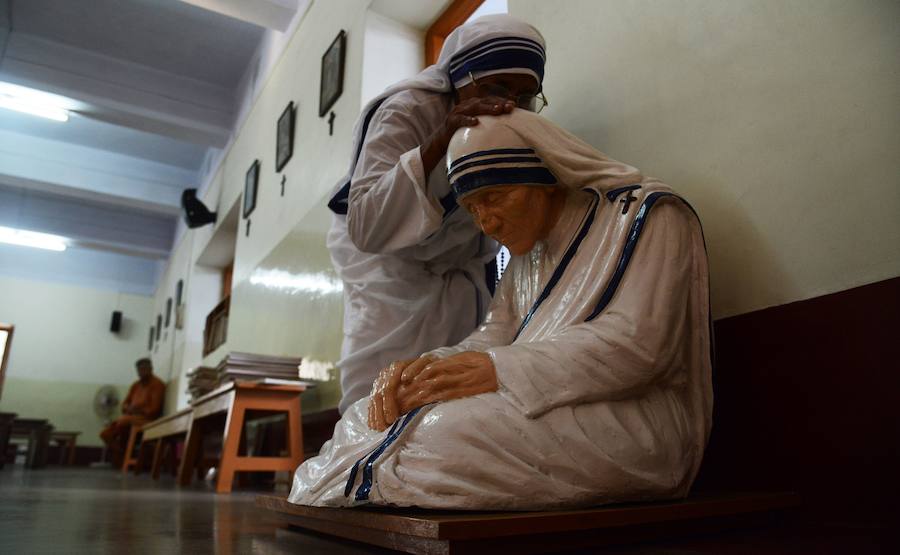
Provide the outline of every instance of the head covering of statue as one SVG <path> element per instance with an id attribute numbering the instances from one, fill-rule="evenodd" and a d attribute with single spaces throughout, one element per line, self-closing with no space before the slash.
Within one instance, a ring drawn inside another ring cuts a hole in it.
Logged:
<path id="1" fill-rule="evenodd" d="M 402 81 L 390 87 L 372 102 L 376 102 L 403 90 L 412 89 L 422 89 L 448 93 L 469 83 L 472 77 L 477 78 L 498 73 L 528 74 L 534 76 L 538 83 L 542 83 L 546 58 L 545 43 L 543 37 L 533 26 L 505 13 L 480 17 L 457 28 L 446 39 L 436 63 L 428 67 L 412 78 Z"/>
<path id="2" fill-rule="evenodd" d="M 564 199 L 568 191 L 590 189 L 601 195 L 616 188 L 641 182 L 643 176 L 636 168 L 612 159 L 539 115 L 523 110 L 514 110 L 511 114 L 500 116 L 480 116 L 478 125 L 459 129 L 451 141 L 448 151 L 448 176 L 458 202 L 472 213 L 484 231 L 509 248 L 513 254 L 523 254 L 548 233 L 555 221 L 552 212 Z"/>
<path id="3" fill-rule="evenodd" d="M 411 78 L 399 82 L 389 87 L 366 104 L 354 128 L 353 134 L 354 140 L 352 151 L 359 153 L 369 121 L 376 110 L 386 99 L 396 94 L 412 89 L 426 90 L 436 93 L 450 93 L 471 83 L 472 79 L 502 73 L 531 75 L 538 81 L 539 89 L 543 79 L 546 56 L 543 36 L 532 26 L 505 13 L 481 17 L 457 28 L 445 40 L 438 61 Z M 346 214 L 350 181 L 359 154 L 353 159 L 348 173 L 337 183 L 333 197 L 329 203 L 329 208 L 338 214 Z"/>
<path id="4" fill-rule="evenodd" d="M 510 114 L 499 116 L 480 116 L 478 125 L 459 129 L 453 137 L 448 149 L 448 174 L 458 201 L 481 188 L 508 185 L 561 186 L 576 189 L 590 187 L 602 193 L 615 188 L 641 182 L 641 173 L 634 167 L 610 158 L 590 145 L 541 116 L 518 108 Z"/>

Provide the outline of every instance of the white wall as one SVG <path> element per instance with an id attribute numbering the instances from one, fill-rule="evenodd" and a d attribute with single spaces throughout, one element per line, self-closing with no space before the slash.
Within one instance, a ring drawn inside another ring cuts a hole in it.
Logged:
<path id="1" fill-rule="evenodd" d="M 201 365 L 203 358 L 203 332 L 207 315 L 220 301 L 220 293 L 222 286 L 222 275 L 220 269 L 196 265 L 190 273 L 189 282 L 190 287 L 186 291 L 186 298 L 191 299 L 186 306 L 183 347 L 178 375 L 178 387 L 175 405 L 176 410 L 186 407 L 189 402 L 189 396 L 187 390 L 187 372 L 193 368 Z M 174 364 L 179 364 L 177 357 Z"/>
<path id="2" fill-rule="evenodd" d="M 390 85 L 413 76 L 424 67 L 424 32 L 373 11 L 369 11 L 366 17 L 363 54 L 361 108 Z"/>
<path id="3" fill-rule="evenodd" d="M 82 431 L 79 444 L 100 445 L 98 435 L 103 423 L 93 412 L 92 405 L 95 392 L 102 384 L 116 385 L 123 393 L 137 378 L 133 362 L 146 354 L 149 315 L 153 301 L 150 297 L 64 284 L 19 279 L 0 276 L 0 321 L 16 325 L 0 411 L 18 413 L 21 417 L 47 418 L 60 430 Z M 117 335 L 108 331 L 113 310 L 123 311 L 123 328 Z"/>
<path id="4" fill-rule="evenodd" d="M 589 0 L 558 2 L 510 0 L 510 13 L 536 25 L 549 43 L 545 89 L 551 104 L 544 114 L 615 158 L 635 164 L 646 173 L 661 178 L 689 198 L 703 220 L 710 252 L 714 311 L 720 317 L 825 294 L 900 275 L 900 4 L 894 0 L 841 1 L 837 0 L 758 0 L 752 1 L 688 0 L 681 2 Z"/>
<path id="5" fill-rule="evenodd" d="M 348 166 L 351 130 L 359 110 L 359 103 L 364 25 L 367 2 L 342 0 L 324 3 L 316 2 L 310 8 L 265 85 L 223 161 L 219 206 L 228 206 L 242 194 L 246 172 L 255 159 L 260 159 L 259 191 L 250 236 L 245 236 L 243 220 L 239 226 L 234 273 L 235 284 L 247 278 L 256 265 L 291 229 L 316 202 L 329 191 Z M 342 28 L 347 32 L 346 68 L 343 94 L 331 109 L 337 114 L 333 136 L 329 136 L 326 118 L 318 117 L 319 75 L 322 55 Z M 280 196 L 280 177 L 274 171 L 275 133 L 277 120 L 290 100 L 298 104 L 294 154 L 282 172 L 287 178 L 284 197 Z"/>
<path id="6" fill-rule="evenodd" d="M 158 315 L 160 315 L 163 324 L 158 341 L 154 339 L 153 347 L 150 351 L 150 357 L 153 362 L 156 374 L 167 383 L 166 397 L 164 410 L 169 413 L 178 406 L 178 398 L 185 386 L 181 381 L 181 365 L 188 329 L 177 329 L 176 324 L 176 287 L 179 280 L 183 280 L 183 302 L 187 299 L 192 285 L 190 269 L 192 253 L 188 244 L 186 249 L 174 250 L 164 273 L 159 280 L 155 297 L 152 302 L 152 310 L 147 319 L 146 326 L 156 325 Z M 166 325 L 167 301 L 172 298 L 172 307 L 168 325 Z M 145 341 L 144 350 L 147 346 Z"/>

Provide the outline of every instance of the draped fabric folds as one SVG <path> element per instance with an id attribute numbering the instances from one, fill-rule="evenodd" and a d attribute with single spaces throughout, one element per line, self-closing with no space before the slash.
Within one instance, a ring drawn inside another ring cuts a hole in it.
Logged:
<path id="1" fill-rule="evenodd" d="M 329 205 L 334 214 L 327 241 L 331 259 L 344 287 L 344 335 L 339 366 L 343 396 L 339 409 L 346 410 L 353 402 L 367 395 L 378 372 L 393 361 L 461 340 L 481 322 L 490 297 L 485 276 L 485 264 L 495 258 L 497 243 L 484 237 L 464 212 L 457 209 L 443 165 L 426 174 L 420 150 L 444 123 L 454 103 L 449 69 L 456 56 L 493 39 L 516 38 L 543 45 L 543 39 L 533 27 L 505 14 L 480 18 L 455 30 L 446 41 L 438 62 L 413 78 L 394 85 L 366 105 L 354 131 L 353 157 L 348 174 L 335 186 Z"/>
<path id="2" fill-rule="evenodd" d="M 429 405 L 406 415 L 383 433 L 367 428 L 367 397 L 351 405 L 320 453 L 296 469 L 290 502 L 320 506 L 349 506 L 363 503 L 430 508 L 520 510 L 581 507 L 607 503 L 684 497 L 699 468 L 712 421 L 711 342 L 707 259 L 700 222 L 688 204 L 664 184 L 610 158 L 539 116 L 515 110 L 512 115 L 491 118 L 455 137 L 450 153 L 453 161 L 477 151 L 530 147 L 568 193 L 559 221 L 548 237 L 525 255 L 512 257 L 482 325 L 458 344 L 430 351 L 439 358 L 468 350 L 491 354 L 500 388 L 495 392 Z"/>

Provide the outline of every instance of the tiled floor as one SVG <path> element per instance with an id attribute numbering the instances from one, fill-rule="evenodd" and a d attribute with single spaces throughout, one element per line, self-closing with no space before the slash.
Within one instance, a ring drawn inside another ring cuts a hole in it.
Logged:
<path id="1" fill-rule="evenodd" d="M 229 495 L 216 495 L 207 483 L 179 489 L 170 475 L 156 483 L 146 475 L 133 476 L 106 469 L 70 469 L 55 467 L 28 472 L 19 465 L 7 465 L 0 473 L 0 555 L 63 554 L 287 554 L 384 554 L 390 551 L 281 526 L 269 513 L 253 506 L 256 492 L 236 491 Z M 837 522 L 826 524 L 779 524 L 716 534 L 589 550 L 581 553 L 602 553 L 619 555 L 660 554 L 669 555 L 776 554 L 859 554 L 900 553 L 887 548 L 883 542 L 891 535 L 884 519 L 880 525 Z"/>
<path id="2" fill-rule="evenodd" d="M 50 467 L 46 469 L 27 471 L 20 465 L 7 465 L 0 473 L 0 554 L 178 554 L 216 554 L 348 553 L 389 553 L 384 550 L 332 540 L 321 536 L 282 529 L 265 511 L 258 510 L 253 503 L 256 492 L 239 491 L 228 495 L 217 495 L 207 483 L 188 489 L 178 489 L 172 476 L 164 476 L 156 483 L 146 475 L 124 477 L 118 472 L 107 469 L 67 469 Z"/>

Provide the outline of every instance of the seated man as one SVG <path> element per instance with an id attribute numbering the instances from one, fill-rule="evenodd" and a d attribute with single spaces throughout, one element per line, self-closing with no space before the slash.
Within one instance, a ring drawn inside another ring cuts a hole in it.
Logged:
<path id="1" fill-rule="evenodd" d="M 124 451 L 132 425 L 139 425 L 154 420 L 160 416 L 164 398 L 165 384 L 153 374 L 152 361 L 148 358 L 142 358 L 135 362 L 139 380 L 132 384 L 122 406 L 122 415 L 103 430 L 100 436 L 107 445 L 114 467 L 120 467 L 123 461 Z"/>
<path id="2" fill-rule="evenodd" d="M 700 464 L 711 424 L 711 348 L 707 260 L 700 222 L 689 206 L 662 183 L 608 157 L 538 115 L 516 109 L 509 116 L 481 117 L 478 126 L 457 131 L 448 150 L 449 175 L 458 203 L 470 212 L 485 232 L 508 247 L 513 254 L 482 326 L 458 345 L 429 352 L 414 361 L 396 362 L 380 374 L 371 396 L 351 406 L 318 456 L 303 463 L 295 473 L 290 502 L 321 506 L 348 506 L 363 503 L 445 509 L 520 510 L 581 507 L 616 502 L 686 497 Z"/>

